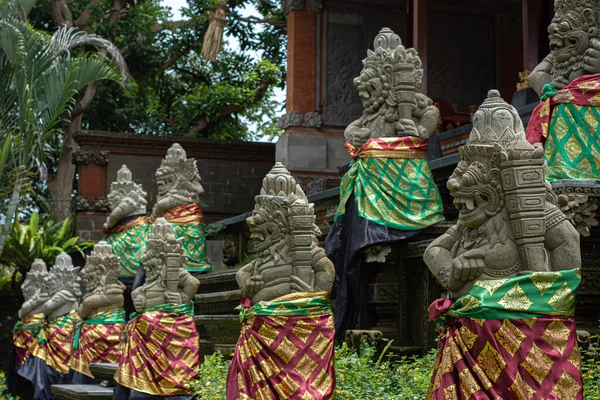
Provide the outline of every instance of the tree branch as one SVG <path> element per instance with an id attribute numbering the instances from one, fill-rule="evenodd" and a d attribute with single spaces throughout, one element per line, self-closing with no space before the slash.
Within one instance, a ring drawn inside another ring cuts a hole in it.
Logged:
<path id="1" fill-rule="evenodd" d="M 182 20 L 180 21 L 165 21 L 164 23 L 156 25 L 153 28 L 153 32 L 158 33 L 163 31 L 164 30 L 168 30 L 173 31 L 179 28 L 183 27 L 189 23 L 189 21 Z"/>
<path id="2" fill-rule="evenodd" d="M 161 72 L 166 70 L 169 68 L 184 56 L 188 54 L 195 46 L 192 44 L 186 46 L 183 50 L 171 56 L 164 64 L 159 67 L 155 69 L 143 72 L 136 74 L 136 76 L 145 77 L 150 76 L 158 72 Z"/>
<path id="3" fill-rule="evenodd" d="M 212 121 L 218 121 L 223 119 L 229 116 L 243 111 L 246 107 L 239 105 L 232 105 L 225 107 L 222 111 L 217 114 L 216 118 L 213 118 Z M 196 124 L 189 129 L 185 136 L 189 137 L 195 135 L 200 132 L 204 131 L 208 126 L 208 124 L 206 116 L 201 116 L 196 122 Z M 266 81 L 262 81 L 259 86 L 255 89 L 254 96 L 253 95 L 255 101 L 259 101 L 263 98 L 270 86 L 270 83 Z"/>
<path id="4" fill-rule="evenodd" d="M 89 4 L 76 20 L 75 19 L 74 25 L 81 30 L 85 30 L 93 12 L 96 7 L 101 4 L 102 0 L 92 0 Z"/>
<path id="5" fill-rule="evenodd" d="M 234 16 L 237 20 L 251 23 L 260 23 L 267 24 L 280 28 L 285 29 L 283 30 L 287 29 L 287 24 L 283 21 L 275 19 L 269 18 L 262 19 L 252 16 L 246 17 L 242 17 L 238 15 Z"/>

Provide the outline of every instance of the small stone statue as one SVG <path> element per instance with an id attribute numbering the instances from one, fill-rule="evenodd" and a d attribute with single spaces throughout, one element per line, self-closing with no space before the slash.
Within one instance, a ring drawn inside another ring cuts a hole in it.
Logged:
<path id="1" fill-rule="evenodd" d="M 541 148 L 526 142 L 523 125 L 515 109 L 502 100 L 497 90 L 490 90 L 487 98 L 474 115 L 470 143 L 459 149 L 461 159 L 447 184 L 459 214 L 458 222 L 428 246 L 423 257 L 430 270 L 450 293 L 451 297 L 437 300 L 430 307 L 430 319 L 446 320 L 439 339 L 439 355 L 427 398 L 516 398 L 558 398 L 581 399 L 582 384 L 574 320 L 575 294 L 579 286 L 581 261 L 578 233 L 555 204 L 556 198 L 544 176 L 545 169 Z"/>
<path id="2" fill-rule="evenodd" d="M 47 281 L 48 285 L 47 289 L 51 296 L 43 305 L 43 312 L 50 321 L 77 311 L 79 307 L 79 301 L 82 294 L 82 280 L 79 274 L 80 268 L 73 266 L 71 257 L 63 251 L 56 257 L 55 264 L 50 270 Z"/>
<path id="3" fill-rule="evenodd" d="M 194 159 L 187 159 L 185 151 L 180 144 L 175 143 L 169 149 L 166 156 L 162 161 L 160 168 L 156 172 L 156 177 L 158 188 L 158 194 L 157 201 L 153 209 L 153 215 L 160 216 L 166 212 L 176 207 L 194 203 L 199 203 L 204 193 L 204 190 L 200 182 L 201 179 Z"/>
<path id="4" fill-rule="evenodd" d="M 260 195 L 256 196 L 256 205 L 252 215 L 247 220 L 257 255 L 256 260 L 241 268 L 236 275 L 243 297 L 240 308 L 242 329 L 233 360 L 228 370 L 227 399 L 252 398 L 288 399 L 297 398 L 330 399 L 335 392 L 333 356 L 334 331 L 332 314 L 328 298 L 333 283 L 334 273 L 333 265 L 318 244 L 319 229 L 315 224 L 314 209 L 293 177 L 281 163 L 277 163 L 264 179 Z M 309 384 L 309 376 L 317 377 Z M 315 389 L 309 391 L 310 384 Z"/>
<path id="5" fill-rule="evenodd" d="M 44 261 L 40 259 L 35 259 L 30 269 L 27 273 L 26 278 L 21 286 L 24 302 L 19 311 L 19 320 L 14 328 L 13 343 L 17 358 L 17 365 L 11 367 L 17 368 L 23 365 L 29 356 L 33 356 L 45 360 L 45 348 L 39 345 L 38 337 L 45 318 L 42 309 L 44 303 L 49 299 L 49 295 L 46 291 L 45 281 L 48 275 L 47 267 Z"/>
<path id="6" fill-rule="evenodd" d="M 600 21 L 598 11 L 600 7 L 600 0 L 555 0 L 554 5 L 555 14 L 548 29 L 550 45 L 550 53 L 534 70 L 529 77 L 529 83 L 541 97 L 544 85 L 550 84 L 556 89 L 560 89 L 579 77 L 587 75 L 600 73 Z"/>
<path id="7" fill-rule="evenodd" d="M 252 215 L 247 220 L 258 257 L 253 261 L 240 269 L 236 275 L 243 297 L 251 298 L 253 303 L 271 300 L 295 292 L 309 292 L 330 291 L 333 284 L 334 271 L 332 263 L 327 258 L 323 249 L 318 246 L 317 237 L 321 235 L 319 229 L 314 223 L 314 209 L 293 177 L 281 163 L 277 163 L 265 178 L 260 196 L 256 196 L 256 205 Z"/>
<path id="8" fill-rule="evenodd" d="M 423 76 L 422 62 L 414 48 L 407 49 L 403 46 L 400 37 L 388 28 L 383 28 L 374 40 L 374 51 L 368 50 L 367 57 L 363 62 L 364 67 L 360 75 L 354 81 L 364 106 L 364 111 L 361 118 L 351 123 L 346 129 L 344 134 L 348 142 L 358 149 L 371 138 L 390 137 L 402 135 L 412 135 L 428 138 L 436 129 L 440 112 L 433 104 L 432 100 L 420 92 L 419 86 Z"/>
<path id="9" fill-rule="evenodd" d="M 185 150 L 176 142 L 169 149 L 159 168 L 156 172 L 156 177 L 158 188 L 158 194 L 157 201 L 153 209 L 153 218 L 163 217 L 172 224 L 176 237 L 181 238 L 183 248 L 187 257 L 185 261 L 185 269 L 189 272 L 208 272 L 211 267 L 206 258 L 206 243 L 204 219 L 202 208 L 200 202 L 204 193 L 204 189 L 200 183 L 200 177 L 195 159 L 188 159 Z"/>
<path id="10" fill-rule="evenodd" d="M 192 396 L 186 384 L 189 379 L 195 375 L 194 370 L 199 362 L 199 339 L 194 320 L 193 299 L 200 282 L 184 269 L 185 254 L 181 244 L 181 239 L 176 238 L 173 226 L 163 218 L 158 218 L 151 228 L 146 251 L 142 259 L 146 279 L 145 284 L 132 292 L 132 298 L 137 314 L 130 320 L 126 329 L 128 336 L 123 348 L 123 352 L 115 378 L 119 384 L 114 397 L 125 400 L 129 398 L 141 399 L 144 393 L 155 396 Z"/>
<path id="11" fill-rule="evenodd" d="M 143 190 L 141 184 L 137 184 L 133 181 L 131 171 L 124 164 L 117 173 L 117 180 L 112 182 L 108 198 L 111 212 L 103 229 L 106 242 L 111 245 L 114 253 L 120 259 L 120 277 L 126 279 L 134 278 L 141 264 L 141 259 L 148 237 L 149 225 L 146 217 L 147 195 Z"/>
<path id="12" fill-rule="evenodd" d="M 128 217 L 146 215 L 146 210 L 147 202 L 146 198 L 147 194 L 142 188 L 142 184 L 136 184 L 132 179 L 132 174 L 125 164 L 117 171 L 117 180 L 111 183 L 110 191 L 107 197 L 110 205 L 111 212 L 107 220 L 105 225 L 108 229 L 112 229 L 121 221 Z"/>
<path id="13" fill-rule="evenodd" d="M 89 368 L 91 363 L 117 363 L 121 357 L 120 342 L 121 336 L 125 323 L 124 296 L 125 286 L 118 280 L 120 267 L 119 258 L 113 254 L 112 246 L 101 240 L 95 245 L 93 250 L 86 260 L 86 265 L 81 272 L 85 284 L 86 292 L 79 309 L 79 315 L 83 322 L 77 328 L 73 346 L 73 352 L 70 363 L 71 368 L 76 372 L 70 383 L 92 383 L 94 378 Z M 80 375 L 84 375 L 91 379 L 87 379 Z"/>

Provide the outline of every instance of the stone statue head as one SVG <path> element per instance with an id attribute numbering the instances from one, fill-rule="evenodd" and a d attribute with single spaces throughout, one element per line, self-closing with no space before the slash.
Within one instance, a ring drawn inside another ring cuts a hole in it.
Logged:
<path id="1" fill-rule="evenodd" d="M 406 49 L 402 44 L 400 37 L 388 28 L 383 28 L 376 37 L 374 41 L 374 50 L 367 50 L 367 58 L 363 60 L 363 68 L 359 77 L 354 79 L 354 83 L 357 88 L 364 107 L 364 116 L 378 114 L 382 116 L 386 115 L 389 120 L 394 112 L 399 103 L 399 91 L 407 87 L 412 87 L 413 91 L 417 92 L 423 76 L 422 62 L 414 48 Z"/>
<path id="2" fill-rule="evenodd" d="M 567 77 L 573 71 L 583 70 L 585 52 L 590 48 L 590 40 L 599 37 L 600 0 L 555 0 L 554 8 L 555 14 L 548 28 L 551 55 L 553 64 L 552 74 L 554 78 L 561 77 Z"/>
<path id="3" fill-rule="evenodd" d="M 45 262 L 41 259 L 35 259 L 32 264 L 30 269 L 27 273 L 26 277 L 21 286 L 22 293 L 25 301 L 28 301 L 36 297 L 44 297 L 41 295 L 45 288 L 45 282 L 48 276 L 48 271 Z"/>
<path id="4" fill-rule="evenodd" d="M 260 194 L 255 197 L 256 204 L 252 214 L 246 221 L 251 233 L 251 238 L 254 242 L 256 252 L 264 251 L 290 234 L 290 218 L 294 215 L 309 214 L 312 209 L 303 191 L 283 164 L 278 161 L 263 180 L 263 184 Z M 314 224 L 313 231 L 318 233 L 318 227 Z"/>
<path id="5" fill-rule="evenodd" d="M 113 254 L 111 245 L 104 241 L 99 241 L 94 247 L 90 255 L 86 259 L 86 266 L 82 269 L 81 273 L 86 289 L 86 296 L 96 292 L 105 292 L 109 286 L 116 287 L 124 289 L 123 284 L 118 280 L 120 268 L 119 257 Z"/>
<path id="6" fill-rule="evenodd" d="M 82 279 L 79 273 L 80 267 L 74 267 L 70 256 L 66 253 L 62 251 L 56 258 L 54 266 L 49 271 L 46 288 L 50 296 L 60 291 L 64 291 L 68 292 L 76 299 L 82 295 Z"/>
<path id="7" fill-rule="evenodd" d="M 180 144 L 176 143 L 169 148 L 166 156 L 162 161 L 160 166 L 155 174 L 158 187 L 158 201 L 166 197 L 172 196 L 176 196 L 190 203 L 199 202 L 203 194 L 203 189 L 200 183 L 200 178 L 195 159 L 187 159 L 186 152 Z"/>
<path id="8" fill-rule="evenodd" d="M 490 90 L 486 99 L 473 116 L 473 127 L 468 144 L 459 149 L 461 160 L 447 182 L 447 186 L 454 199 L 455 206 L 459 212 L 459 220 L 468 228 L 476 228 L 499 213 L 505 206 L 500 168 L 500 164 L 510 158 L 519 158 L 524 155 L 531 156 L 541 156 L 539 149 L 535 148 L 526 141 L 524 128 L 520 118 L 515 108 L 504 101 L 497 90 Z"/>
<path id="9" fill-rule="evenodd" d="M 167 279 L 166 273 L 167 259 L 167 255 L 176 255 L 178 258 L 178 265 L 181 267 L 186 260 L 186 256 L 183 248 L 181 245 L 181 239 L 176 238 L 172 225 L 165 219 L 161 217 L 156 220 L 154 224 L 152 224 L 145 253 L 142 257 L 142 261 L 146 276 L 146 282 L 147 284 Z"/>
<path id="10" fill-rule="evenodd" d="M 145 214 L 147 202 L 146 198 L 147 194 L 143 189 L 141 184 L 137 184 L 133 181 L 131 172 L 125 164 L 117 171 L 117 180 L 111 183 L 110 190 L 107 197 L 111 211 L 115 211 L 119 205 L 121 205 L 126 201 L 130 203 L 127 207 L 128 212 L 130 209 L 129 215 L 119 216 L 122 218 L 131 215 Z"/>

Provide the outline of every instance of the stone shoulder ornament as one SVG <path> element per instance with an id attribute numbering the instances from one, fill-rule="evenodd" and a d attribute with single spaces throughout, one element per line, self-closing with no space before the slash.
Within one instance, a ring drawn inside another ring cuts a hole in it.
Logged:
<path id="1" fill-rule="evenodd" d="M 403 46 L 400 37 L 388 28 L 383 28 L 375 38 L 373 51 L 368 50 L 367 57 L 363 62 L 364 66 L 359 77 L 354 80 L 364 107 L 363 115 L 347 127 L 344 134 L 348 142 L 358 149 L 370 138 L 389 137 L 404 135 L 412 135 L 428 138 L 434 131 L 438 123 L 439 111 L 433 104 L 432 100 L 420 92 L 419 86 L 422 80 L 423 74 L 422 63 L 415 49 L 411 48 L 407 49 Z"/>
<path id="2" fill-rule="evenodd" d="M 70 256 L 63 251 L 56 258 L 54 266 L 50 270 L 48 276 L 46 289 L 50 297 L 43 305 L 43 312 L 50 321 L 78 309 L 79 305 L 79 300 L 82 294 L 82 279 L 79 273 L 80 267 L 74 267 Z"/>
<path id="3" fill-rule="evenodd" d="M 163 218 L 158 218 L 151 228 L 147 246 L 142 261 L 146 276 L 145 284 L 132 292 L 132 298 L 137 312 L 142 312 L 152 307 L 170 303 L 186 304 L 192 301 L 200 282 L 183 268 L 186 257 L 181 244 L 181 239 L 176 238 L 172 225 Z"/>
<path id="4" fill-rule="evenodd" d="M 600 0 L 555 0 L 554 5 L 555 14 L 548 28 L 548 32 L 550 43 L 550 53 L 534 70 L 529 77 L 529 83 L 539 95 L 542 95 L 544 84 L 551 84 L 555 89 L 560 89 L 577 78 L 586 75 L 600 73 Z"/>
<path id="5" fill-rule="evenodd" d="M 545 168 L 541 147 L 531 145 L 526 141 L 523 125 L 515 108 L 505 102 L 496 90 L 490 90 L 487 98 L 474 115 L 470 143 L 459 149 L 461 159 L 447 184 L 459 214 L 458 222 L 429 246 L 424 253 L 425 262 L 444 287 L 456 298 L 467 293 L 475 281 L 506 278 L 525 272 L 550 271 L 579 268 L 581 264 L 578 233 L 555 204 L 556 198 L 545 178 Z"/>
<path id="6" fill-rule="evenodd" d="M 157 202 L 153 209 L 153 216 L 160 216 L 172 208 L 183 205 L 193 203 L 199 203 L 204 193 L 204 190 L 199 180 L 201 180 L 196 163 L 196 160 L 187 158 L 186 153 L 180 144 L 174 143 L 169 149 L 165 158 L 162 160 L 161 165 L 156 172 L 156 179 L 158 187 L 158 191 Z"/>
<path id="7" fill-rule="evenodd" d="M 48 271 L 45 262 L 41 259 L 35 259 L 31 266 L 21 287 L 24 299 L 24 302 L 19 311 L 19 318 L 24 319 L 31 314 L 41 313 L 43 304 L 49 299 L 49 294 L 47 291 L 46 280 L 48 277 Z"/>
<path id="8" fill-rule="evenodd" d="M 92 252 L 86 259 L 86 265 L 81 272 L 86 290 L 79 312 L 82 319 L 85 319 L 99 312 L 123 307 L 125 286 L 119 281 L 120 266 L 119 261 L 119 257 L 113 254 L 112 246 L 104 241 L 99 241 L 94 247 Z"/>
<path id="9" fill-rule="evenodd" d="M 334 270 L 332 262 L 326 257 L 324 249 L 318 246 L 317 238 L 321 233 L 316 225 L 313 204 L 309 203 L 303 191 L 283 164 L 277 162 L 264 179 L 260 195 L 256 196 L 256 204 L 252 215 L 246 220 L 251 232 L 251 237 L 254 241 L 257 258 L 240 269 L 236 275 L 237 281 L 242 290 L 243 297 L 251 298 L 253 303 L 261 301 L 270 301 L 294 292 L 329 292 L 333 286 Z"/>
<path id="10" fill-rule="evenodd" d="M 111 211 L 106 223 L 106 228 L 112 228 L 125 218 L 137 215 L 146 215 L 146 210 L 147 202 L 146 198 L 147 194 L 142 188 L 142 184 L 137 184 L 133 181 L 131 172 L 125 164 L 117 171 L 117 180 L 111 183 L 110 190 L 108 196 L 108 200 Z"/>

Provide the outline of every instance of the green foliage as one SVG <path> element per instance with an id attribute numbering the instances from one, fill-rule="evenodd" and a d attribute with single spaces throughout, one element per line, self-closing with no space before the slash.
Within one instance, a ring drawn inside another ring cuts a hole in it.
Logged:
<path id="1" fill-rule="evenodd" d="M 84 116 L 83 126 L 88 129 L 167 135 L 184 135 L 211 138 L 236 139 L 252 139 L 267 134 L 280 134 L 274 119 L 283 106 L 273 101 L 273 87 L 285 87 L 286 20 L 278 0 L 244 0 L 229 2 L 223 49 L 214 63 L 200 56 L 204 36 L 209 26 L 208 15 L 213 12 L 217 0 L 189 0 L 183 9 L 181 21 L 172 21 L 171 10 L 160 1 L 126 2 L 120 11 L 112 0 L 101 0 L 97 6 L 91 8 L 90 19 L 85 24 L 77 19 L 89 6 L 89 2 L 71 2 L 60 6 L 70 8 L 74 26 L 108 39 L 123 51 L 131 75 L 137 83 L 137 90 L 124 94 L 113 84 L 102 83 Z M 34 26 L 51 31 L 54 25 L 48 2 L 38 2 L 32 13 Z M 242 10 L 251 5 L 261 16 L 244 17 Z M 249 131 L 250 122 L 257 127 L 257 131 Z"/>
<path id="2" fill-rule="evenodd" d="M 590 337 L 589 346 L 588 350 L 582 350 L 582 369 L 584 386 L 585 400 L 600 400 L 600 335 L 597 334 Z"/>
<path id="3" fill-rule="evenodd" d="M 31 216 L 27 224 L 21 223 L 17 219 L 7 239 L 4 251 L 0 260 L 1 262 L 14 268 L 24 277 L 35 258 L 42 258 L 48 265 L 52 265 L 57 255 L 64 251 L 68 253 L 78 252 L 83 255 L 84 250 L 94 245 L 92 242 L 80 242 L 78 237 L 74 236 L 74 224 L 73 219 L 69 218 L 59 222 L 54 221 L 49 214 L 40 215 L 35 211 Z"/>
<path id="4" fill-rule="evenodd" d="M 213 354 L 205 357 L 203 362 L 197 370 L 197 378 L 189 381 L 189 386 L 198 399 L 222 400 L 226 400 L 226 383 L 227 371 L 229 363 L 218 350 Z"/>
<path id="5" fill-rule="evenodd" d="M 6 376 L 4 371 L 0 371 L 0 400 L 19 400 L 19 396 L 13 396 L 9 393 L 6 381 Z"/>

